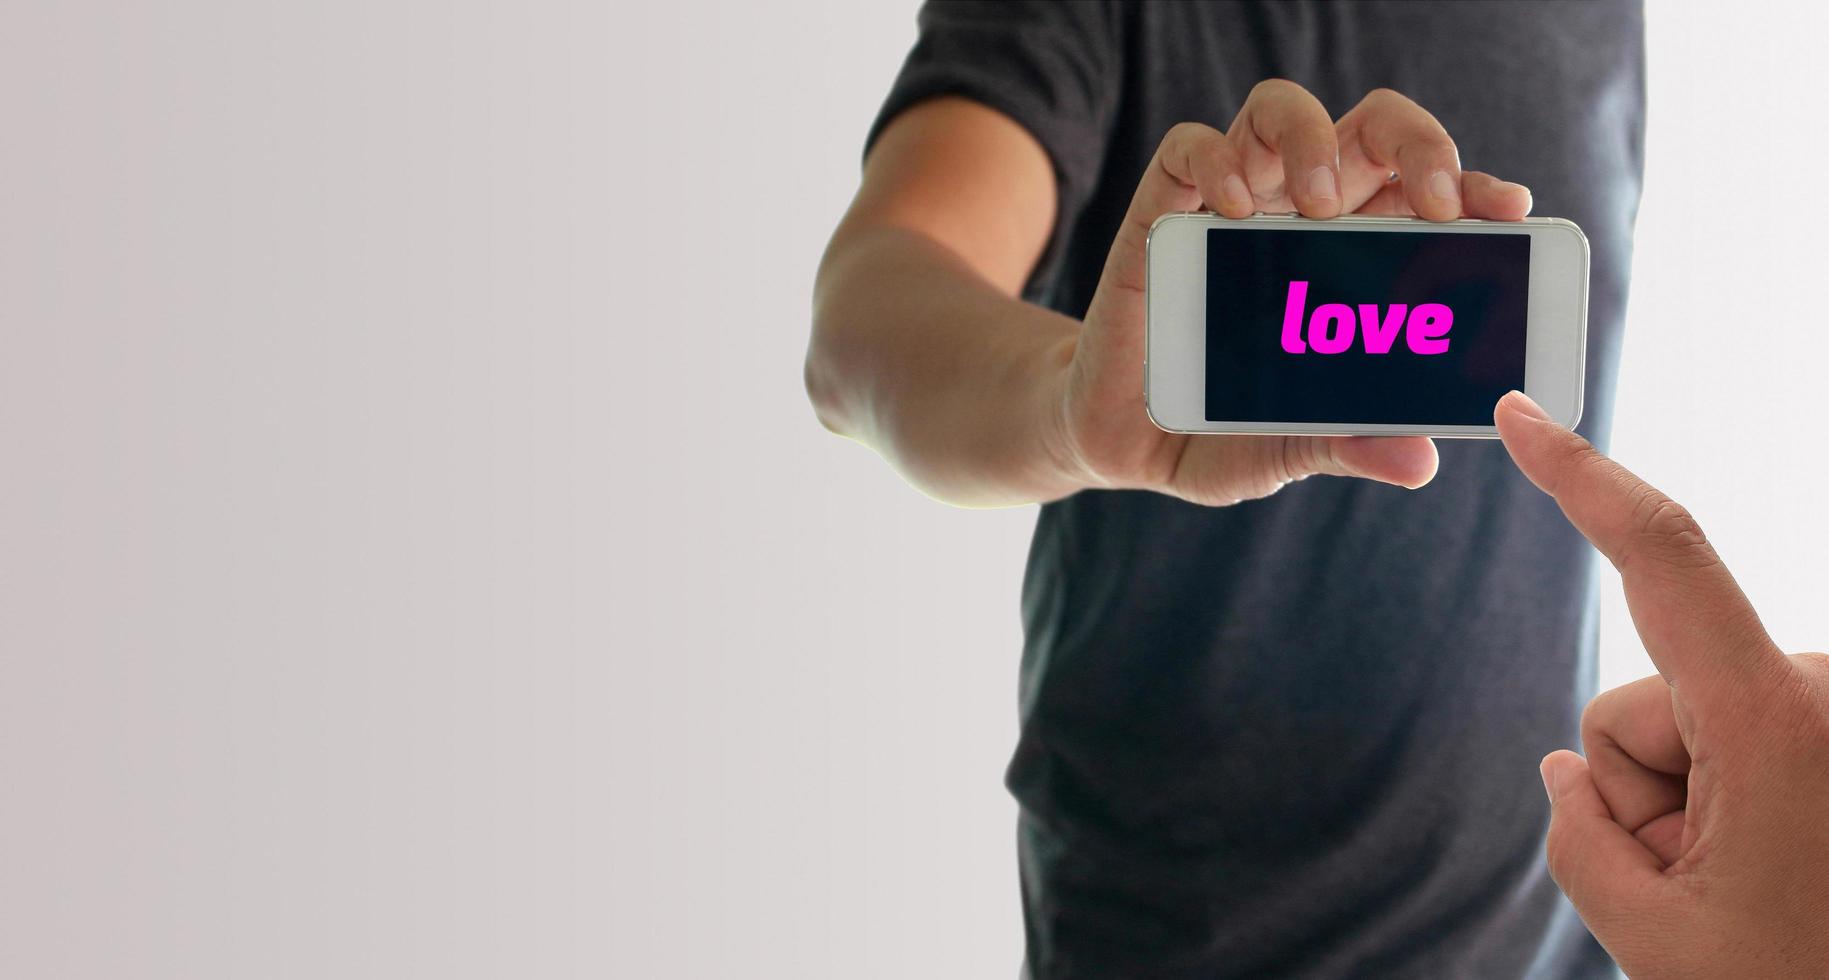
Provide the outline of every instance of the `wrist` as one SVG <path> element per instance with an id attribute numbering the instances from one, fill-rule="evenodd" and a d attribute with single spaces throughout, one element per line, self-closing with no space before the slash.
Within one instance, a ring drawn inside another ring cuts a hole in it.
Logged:
<path id="1" fill-rule="evenodd" d="M 1057 499 L 1085 489 L 1105 487 L 1109 485 L 1090 464 L 1077 438 L 1077 428 L 1073 423 L 1072 408 L 1076 400 L 1076 387 L 1084 382 L 1078 375 L 1076 352 L 1079 337 L 1075 334 L 1050 347 L 1045 353 L 1048 370 L 1045 383 L 1035 386 L 1042 396 L 1042 404 L 1038 411 L 1042 426 L 1038 439 L 1042 452 L 1047 484 L 1061 489 L 1044 499 Z"/>

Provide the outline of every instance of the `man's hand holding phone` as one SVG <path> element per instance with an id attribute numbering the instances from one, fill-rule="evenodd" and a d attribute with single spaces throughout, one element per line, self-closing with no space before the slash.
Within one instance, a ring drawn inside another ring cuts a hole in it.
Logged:
<path id="1" fill-rule="evenodd" d="M 1207 207 L 1227 217 L 1292 210 L 1312 219 L 1353 213 L 1394 218 L 1520 220 L 1531 210 L 1529 190 L 1481 173 L 1461 171 L 1454 141 L 1433 116 L 1401 94 L 1375 90 L 1336 123 L 1313 95 L 1290 81 L 1257 84 L 1226 133 L 1191 122 L 1173 127 L 1146 166 L 1083 319 L 1018 299 L 1059 220 L 1056 173 L 1044 147 L 1012 118 L 966 98 L 935 98 L 904 111 L 884 130 L 867 157 L 863 187 L 831 240 L 816 283 L 814 329 L 806 366 L 808 394 L 825 426 L 876 448 L 907 480 L 939 499 L 969 506 L 1051 501 L 1091 487 L 1148 489 L 1215 506 L 1264 495 L 1311 474 L 1352 475 L 1415 488 L 1431 480 L 1438 460 L 1429 438 L 1191 435 L 1157 428 L 1145 407 L 1147 243 L 1153 221 L 1164 214 Z M 1327 296 L 1317 280 L 1316 303 L 1365 303 L 1367 298 Z M 1488 397 L 1475 409 L 1482 427 Z"/>
<path id="2" fill-rule="evenodd" d="M 1294 210 L 1314 219 L 1348 214 L 1414 216 L 1440 222 L 1466 217 L 1511 221 L 1524 218 L 1531 206 L 1529 190 L 1486 174 L 1461 171 L 1454 142 L 1436 119 L 1416 103 L 1390 90 L 1375 91 L 1335 124 L 1315 97 L 1292 82 L 1273 80 L 1256 86 L 1227 133 L 1189 122 L 1175 127 L 1165 138 L 1141 181 L 1113 244 L 1067 369 L 1051 449 L 1054 459 L 1082 485 L 1152 489 L 1203 504 L 1226 504 L 1267 495 L 1289 482 L 1316 474 L 1356 476 L 1414 488 L 1432 479 L 1437 463 L 1433 443 L 1422 437 L 1184 435 L 1162 431 L 1149 421 L 1142 402 L 1145 328 L 1146 243 L 1152 223 L 1162 214 L 1204 207 L 1236 219 L 1258 211 Z"/>
<path id="3" fill-rule="evenodd" d="M 1554 809 L 1547 847 L 1550 871 L 1602 944 L 1629 975 L 1648 977 L 1829 977 L 1829 655 L 1814 653 L 1786 656 L 1765 632 L 1753 608 L 1686 510 L 1551 420 L 1530 400 L 1515 392 L 1501 401 L 1494 417 L 1506 446 L 1527 478 L 1555 498 L 1571 521 L 1619 570 L 1636 628 L 1660 673 L 1597 696 L 1583 716 L 1582 739 L 1588 758 L 1562 750 L 1545 758 L 1541 772 Z"/>

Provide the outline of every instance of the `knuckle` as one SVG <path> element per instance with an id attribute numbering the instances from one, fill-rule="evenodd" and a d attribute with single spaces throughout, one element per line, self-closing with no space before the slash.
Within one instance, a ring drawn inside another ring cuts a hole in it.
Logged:
<path id="1" fill-rule="evenodd" d="M 1608 457 L 1601 453 L 1586 439 L 1571 430 L 1565 437 L 1561 449 L 1565 459 L 1573 465 L 1586 466 L 1605 465 Z"/>
<path id="2" fill-rule="evenodd" d="M 1230 163 L 1232 159 L 1231 146 L 1225 135 L 1215 130 L 1209 129 L 1195 136 L 1191 145 L 1196 161 L 1216 162 L 1224 164 Z"/>
<path id="3" fill-rule="evenodd" d="M 1546 866 L 1551 877 L 1565 893 L 1569 890 L 1570 851 L 1571 845 L 1567 831 L 1558 821 L 1552 819 L 1544 846 Z"/>
<path id="4" fill-rule="evenodd" d="M 1400 159 L 1409 167 L 1440 167 L 1450 165 L 1455 169 L 1459 170 L 1459 159 L 1458 148 L 1452 139 L 1431 119 L 1418 119 L 1407 124 L 1397 150 Z"/>
<path id="5" fill-rule="evenodd" d="M 1791 655 L 1791 660 L 1808 676 L 1821 678 L 1825 685 L 1829 685 L 1829 653 L 1817 652 L 1805 652 Z M 1829 698 L 1825 698 L 1825 705 L 1829 707 Z"/>
<path id="6" fill-rule="evenodd" d="M 1299 84 L 1285 78 L 1273 77 L 1258 82 L 1252 89 L 1248 97 L 1248 101 L 1252 99 L 1277 98 L 1287 97 L 1294 94 L 1308 94 Z"/>
<path id="7" fill-rule="evenodd" d="M 1566 435 L 1560 448 L 1563 464 L 1570 469 L 1599 471 L 1598 475 L 1604 477 L 1617 469 L 1617 465 L 1607 456 L 1594 447 L 1588 440 L 1575 433 L 1571 432 Z"/>
<path id="8" fill-rule="evenodd" d="M 1318 146 L 1329 148 L 1330 153 L 1338 141 L 1338 135 L 1334 125 L 1324 111 L 1316 114 L 1312 119 L 1305 122 L 1300 131 L 1300 136 Z"/>
<path id="9" fill-rule="evenodd" d="M 1607 457 L 1596 449 L 1585 439 L 1570 432 L 1556 450 L 1560 465 L 1564 470 L 1577 470 L 1598 468 L 1604 471 L 1610 462 Z"/>
<path id="10" fill-rule="evenodd" d="M 1318 98 L 1299 85 L 1286 79 L 1274 78 L 1257 83 L 1245 103 L 1253 121 L 1252 129 L 1276 150 L 1287 151 L 1291 146 L 1312 147 L 1331 146 L 1335 140 L 1335 124 Z"/>
<path id="11" fill-rule="evenodd" d="M 1276 487 L 1281 487 L 1305 478 L 1321 470 L 1319 455 L 1322 440 L 1296 436 L 1281 436 L 1274 440 L 1266 440 L 1264 446 L 1266 452 L 1265 471 Z"/>
<path id="12" fill-rule="evenodd" d="M 1596 695 L 1582 710 L 1578 725 L 1583 754 L 1588 758 L 1591 767 L 1605 761 L 1607 751 L 1618 746 L 1616 734 L 1623 718 L 1630 717 L 1630 702 L 1626 693 L 1628 688 L 1614 688 Z"/>
<path id="13" fill-rule="evenodd" d="M 1184 121 L 1171 126 L 1162 140 L 1162 147 L 1167 147 L 1197 140 L 1203 130 L 1209 129 L 1199 123 Z"/>
<path id="14" fill-rule="evenodd" d="M 1700 524 L 1687 508 L 1653 488 L 1642 486 L 1634 491 L 1632 526 L 1637 532 L 1638 539 L 1648 542 L 1658 560 L 1685 568 L 1706 567 L 1719 561 Z"/>
<path id="15" fill-rule="evenodd" d="M 1587 703 L 1580 716 L 1579 729 L 1584 750 L 1591 753 L 1597 741 L 1601 738 L 1604 727 L 1603 721 L 1608 711 L 1606 700 L 1613 692 L 1607 691 L 1596 696 Z"/>
<path id="16" fill-rule="evenodd" d="M 1429 156 L 1458 159 L 1458 152 L 1455 142 L 1443 132 L 1432 128 L 1421 133 L 1410 141 L 1412 147 Z"/>
<path id="17" fill-rule="evenodd" d="M 1829 654 L 1807 652 L 1776 658 L 1771 662 L 1778 689 L 1785 691 L 1785 700 L 1790 704 L 1794 718 L 1785 724 L 1795 735 L 1788 740 L 1793 747 L 1804 747 L 1816 753 L 1829 746 Z"/>
<path id="18" fill-rule="evenodd" d="M 1300 440 L 1287 436 L 1281 436 L 1272 444 L 1266 445 L 1267 455 L 1267 473 L 1276 486 L 1287 485 L 1300 477 L 1301 465 L 1299 458 L 1303 453 Z"/>

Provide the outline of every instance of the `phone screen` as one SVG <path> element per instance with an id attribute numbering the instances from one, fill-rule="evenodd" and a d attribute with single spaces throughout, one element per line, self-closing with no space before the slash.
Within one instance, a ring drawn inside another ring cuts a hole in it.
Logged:
<path id="1" fill-rule="evenodd" d="M 1208 421 L 1491 425 L 1494 404 L 1508 389 L 1524 389 L 1531 236 L 1523 234 L 1214 229 L 1207 232 L 1206 371 L 1205 410 Z"/>

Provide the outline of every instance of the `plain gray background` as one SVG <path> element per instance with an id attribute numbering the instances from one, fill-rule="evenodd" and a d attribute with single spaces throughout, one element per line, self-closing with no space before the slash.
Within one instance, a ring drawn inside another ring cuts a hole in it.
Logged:
<path id="1" fill-rule="evenodd" d="M 189 0 L 155 5 L 12 1 L 0 9 L 0 976 L 36 978 L 451 977 L 1006 977 L 1021 956 L 1011 805 L 999 783 L 1014 731 L 1018 581 L 1033 510 L 958 512 L 906 489 L 876 457 L 819 429 L 799 387 L 813 267 L 855 183 L 861 137 L 914 32 L 911 4 L 370 3 L 282 4 Z M 1694 508 L 1788 648 L 1823 647 L 1823 275 L 1822 130 L 1815 122 L 1817 7 L 1772 5 L 1753 19 L 1711 5 L 1653 9 L 1650 161 L 1615 450 Z M 1648 671 L 1611 581 L 1604 618 L 1605 682 Z"/>

